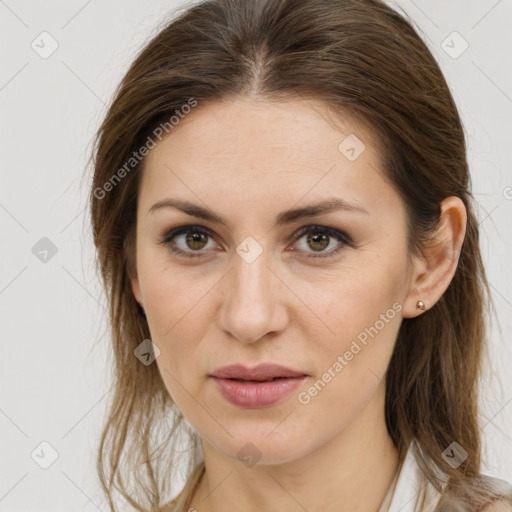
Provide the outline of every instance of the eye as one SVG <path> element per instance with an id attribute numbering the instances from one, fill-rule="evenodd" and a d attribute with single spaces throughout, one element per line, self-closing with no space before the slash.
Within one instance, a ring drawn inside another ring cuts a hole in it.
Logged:
<path id="1" fill-rule="evenodd" d="M 307 248 L 313 249 L 313 254 L 305 256 L 309 258 L 330 257 L 340 252 L 346 246 L 352 246 L 352 240 L 346 233 L 326 226 L 315 226 L 307 226 L 303 228 L 295 235 L 294 240 L 299 240 L 306 235 L 305 242 L 305 252 L 309 252 Z M 330 246 L 333 239 L 341 243 L 333 249 L 326 251 L 325 249 Z M 314 252 L 322 254 L 314 254 Z"/>
<path id="2" fill-rule="evenodd" d="M 160 242 L 162 244 L 168 247 L 173 252 L 186 257 L 203 257 L 202 250 L 207 245 L 208 239 L 211 235 L 207 229 L 196 226 L 185 226 L 170 231 Z M 180 248 L 179 245 L 175 240 L 175 239 L 182 243 Z M 191 251 L 186 249 L 193 249 Z"/>
<path id="3" fill-rule="evenodd" d="M 302 228 L 298 233 L 294 235 L 293 240 L 298 241 L 306 235 L 304 249 L 299 249 L 299 251 L 309 252 L 308 248 L 312 249 L 313 254 L 306 256 L 307 258 L 330 257 L 338 253 L 346 246 L 353 246 L 352 240 L 346 233 L 329 227 L 313 225 Z M 209 240 L 212 236 L 209 230 L 200 226 L 185 226 L 171 230 L 158 243 L 168 247 L 171 251 L 181 256 L 190 258 L 197 257 L 203 257 L 204 253 L 203 249 L 207 248 Z M 333 239 L 339 242 L 339 245 L 333 249 L 327 251 L 326 249 L 330 246 Z M 298 249 L 292 249 L 293 253 Z"/>

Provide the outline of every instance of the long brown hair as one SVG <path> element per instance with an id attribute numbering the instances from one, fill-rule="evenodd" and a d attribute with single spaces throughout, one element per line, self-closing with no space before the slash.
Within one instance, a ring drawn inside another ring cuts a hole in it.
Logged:
<path id="1" fill-rule="evenodd" d="M 159 510 L 168 485 L 175 478 L 177 440 L 189 442 L 187 483 L 182 494 L 184 510 L 188 507 L 195 483 L 204 470 L 198 437 L 185 423 L 172 401 L 155 364 L 143 365 L 133 354 L 137 346 L 150 336 L 147 322 L 131 291 L 128 272 L 135 269 L 135 228 L 137 196 L 145 159 L 132 156 L 164 127 L 167 134 L 180 127 L 168 120 L 187 105 L 200 105 L 219 98 L 253 96 L 271 101 L 289 98 L 322 100 L 335 114 L 348 111 L 378 134 L 383 171 L 403 199 L 408 213 L 407 243 L 411 254 L 418 254 L 432 237 L 440 217 L 440 201 L 449 196 L 458 196 L 467 208 L 467 229 L 456 272 L 443 297 L 421 316 L 403 320 L 387 372 L 385 415 L 388 430 L 402 461 L 412 441 L 415 455 L 427 480 L 444 495 L 438 510 L 449 510 L 450 503 L 458 503 L 458 510 L 477 510 L 499 495 L 481 473 L 481 438 L 478 423 L 477 397 L 486 333 L 486 316 L 490 295 L 479 248 L 479 237 L 470 185 L 464 133 L 456 105 L 437 62 L 410 21 L 380 0 L 208 0 L 190 5 L 166 24 L 142 49 L 121 82 L 95 140 L 93 181 L 90 197 L 92 228 L 98 256 L 97 262 L 109 302 L 113 353 L 114 392 L 98 453 L 98 474 L 114 511 L 114 492 L 118 492 L 138 510 Z M 456 469 L 445 462 L 442 453 L 455 441 L 469 454 Z"/>

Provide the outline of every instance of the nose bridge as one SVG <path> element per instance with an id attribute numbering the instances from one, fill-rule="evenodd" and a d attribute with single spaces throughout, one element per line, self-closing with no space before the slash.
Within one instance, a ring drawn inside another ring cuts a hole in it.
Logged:
<path id="1" fill-rule="evenodd" d="M 237 246 L 237 254 L 234 258 L 234 267 L 224 285 L 224 302 L 221 307 L 220 322 L 222 329 L 241 341 L 250 342 L 256 341 L 267 333 L 281 329 L 284 325 L 283 320 L 285 316 L 279 305 L 279 299 L 276 295 L 278 287 L 275 282 L 276 278 L 268 268 L 269 262 L 268 254 L 258 242 L 249 237 Z"/>

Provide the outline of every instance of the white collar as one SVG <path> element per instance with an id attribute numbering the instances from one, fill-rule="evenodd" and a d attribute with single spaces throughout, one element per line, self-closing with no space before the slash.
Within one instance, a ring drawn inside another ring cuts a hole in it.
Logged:
<path id="1" fill-rule="evenodd" d="M 441 495 L 424 477 L 414 455 L 412 444 L 409 447 L 400 472 L 396 474 L 378 511 L 379 512 L 414 512 L 422 493 L 423 487 L 428 486 L 425 504 L 423 512 L 433 512 L 438 501 Z"/>
<path id="2" fill-rule="evenodd" d="M 415 512 L 422 497 L 423 491 L 425 489 L 425 500 L 422 512 L 435 512 L 442 494 L 429 482 L 421 470 L 416 460 L 413 450 L 413 443 L 411 443 L 407 451 L 401 470 L 395 476 L 380 507 L 377 512 Z M 488 479 L 493 481 L 496 486 L 504 495 L 508 496 L 508 500 L 512 505 L 512 485 L 509 481 L 485 475 Z M 441 476 L 446 477 L 446 474 L 437 467 Z M 446 484 L 442 484 L 443 490 Z"/>

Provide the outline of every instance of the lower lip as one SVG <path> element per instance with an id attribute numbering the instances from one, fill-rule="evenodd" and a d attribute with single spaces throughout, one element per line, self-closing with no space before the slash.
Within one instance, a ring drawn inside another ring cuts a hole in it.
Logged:
<path id="1" fill-rule="evenodd" d="M 213 377 L 222 395 L 230 402 L 235 405 L 243 407 L 258 408 L 273 405 L 294 391 L 304 380 L 307 376 L 301 376 L 292 378 L 283 378 L 277 379 L 271 382 L 256 382 L 252 381 L 244 382 L 232 379 L 220 378 Z"/>

